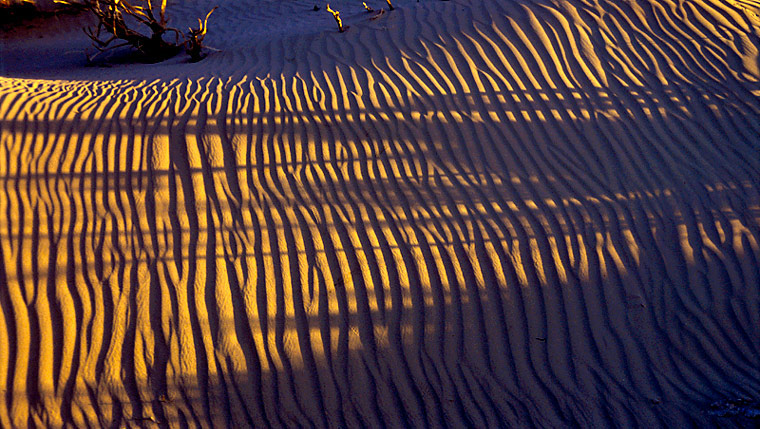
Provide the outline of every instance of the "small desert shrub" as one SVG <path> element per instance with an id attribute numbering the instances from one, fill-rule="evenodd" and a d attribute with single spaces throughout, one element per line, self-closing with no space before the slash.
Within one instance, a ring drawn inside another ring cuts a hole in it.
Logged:
<path id="1" fill-rule="evenodd" d="M 166 0 L 140 0 L 136 3 L 132 0 L 59 0 L 60 3 L 80 5 L 94 14 L 98 20 L 97 26 L 84 29 L 86 33 L 100 53 L 123 46 L 130 46 L 139 51 L 147 60 L 162 60 L 175 54 L 184 46 L 193 59 L 200 59 L 200 52 L 202 48 L 202 42 L 207 30 L 206 26 L 210 12 L 199 30 L 190 29 L 189 35 L 185 35 L 175 28 L 168 26 L 166 11 Z"/>
<path id="2" fill-rule="evenodd" d="M 214 7 L 206 16 L 203 22 L 199 17 L 198 22 L 199 26 L 197 29 L 189 28 L 188 36 L 185 42 L 185 47 L 187 52 L 190 56 L 192 62 L 200 61 L 202 58 L 201 52 L 203 47 L 203 41 L 207 32 L 207 26 L 209 17 L 218 7 Z"/>

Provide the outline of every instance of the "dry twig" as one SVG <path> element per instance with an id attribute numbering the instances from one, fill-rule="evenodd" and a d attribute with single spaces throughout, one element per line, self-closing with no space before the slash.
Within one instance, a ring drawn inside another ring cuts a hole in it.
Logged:
<path id="1" fill-rule="evenodd" d="M 343 32 L 344 30 L 340 16 L 340 12 L 332 9 L 331 8 L 329 4 L 327 4 L 326 10 L 332 14 L 337 24 L 339 31 L 339 32 Z"/>

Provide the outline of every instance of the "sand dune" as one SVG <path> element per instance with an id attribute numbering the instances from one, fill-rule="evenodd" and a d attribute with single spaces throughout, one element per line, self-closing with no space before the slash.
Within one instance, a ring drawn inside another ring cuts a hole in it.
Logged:
<path id="1" fill-rule="evenodd" d="M 21 31 L 6 35 L 0 93 L 0 284 L 0 426 L 344 426 L 602 427 L 609 426 L 744 426 L 760 396 L 760 4 L 751 1 L 537 0 L 395 2 L 397 9 L 374 18 L 354 3 L 335 1 L 350 30 L 338 34 L 327 12 L 309 12 L 313 2 L 235 0 L 216 11 L 207 43 L 220 50 L 196 65 L 177 59 L 162 64 L 83 68 L 80 57 L 21 59 L 66 41 L 85 46 L 76 26 L 64 21 L 55 38 L 30 43 Z M 174 5 L 173 20 L 190 22 L 212 4 L 204 1 Z M 750 404 L 736 412 L 715 402 L 742 400 Z"/>

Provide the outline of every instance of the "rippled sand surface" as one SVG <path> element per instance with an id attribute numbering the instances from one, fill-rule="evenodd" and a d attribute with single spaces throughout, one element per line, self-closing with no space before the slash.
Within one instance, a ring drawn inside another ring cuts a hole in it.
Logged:
<path id="1" fill-rule="evenodd" d="M 471 0 L 396 2 L 393 12 L 367 14 L 357 2 L 334 1 L 349 30 L 338 34 L 330 15 L 305 1 L 236 0 L 224 3 L 212 17 L 207 42 L 217 50 L 200 63 L 131 64 L 84 68 L 78 56 L 45 57 L 63 41 L 87 47 L 74 17 L 61 20 L 50 37 L 33 40 L 18 32 L 4 36 L 0 100 L 0 426 L 430 427 L 451 426 L 625 427 L 748 426 L 760 407 L 760 4 L 752 1 L 688 0 Z M 203 1 L 169 5 L 175 20 L 191 22 L 213 4 Z"/>

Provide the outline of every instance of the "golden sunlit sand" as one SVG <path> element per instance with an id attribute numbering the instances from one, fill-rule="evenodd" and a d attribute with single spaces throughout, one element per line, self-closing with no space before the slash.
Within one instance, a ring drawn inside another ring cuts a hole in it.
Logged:
<path id="1" fill-rule="evenodd" d="M 0 427 L 57 426 L 378 427 L 567 427 L 742 427 L 758 423 L 760 393 L 760 4 L 750 0 L 510 0 L 394 1 L 392 12 L 382 0 L 368 5 L 385 13 L 367 13 L 360 1 L 332 0 L 347 30 L 339 34 L 331 14 L 304 0 L 235 0 L 222 3 L 209 21 L 209 57 L 193 65 L 180 56 L 155 65 L 118 61 L 87 67 L 84 58 L 90 42 L 80 31 L 90 17 L 70 16 L 36 22 L 0 34 Z M 184 29 L 216 4 L 203 0 L 169 3 L 169 19 Z"/>

